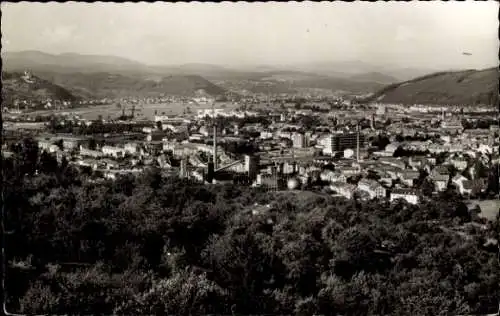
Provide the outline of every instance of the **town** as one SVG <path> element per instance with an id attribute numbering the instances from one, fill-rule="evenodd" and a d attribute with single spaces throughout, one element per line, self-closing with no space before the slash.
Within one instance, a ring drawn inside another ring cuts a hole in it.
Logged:
<path id="1" fill-rule="evenodd" d="M 246 98 L 229 103 L 206 97 L 189 99 L 170 96 L 167 100 L 184 102 L 184 107 L 202 107 L 196 111 L 191 110 L 175 115 L 162 115 L 157 109 L 149 119 L 134 112 L 139 105 L 122 105 L 121 115 L 93 120 L 85 119 L 71 112 L 71 108 L 36 117 L 26 112 L 5 113 L 3 155 L 9 155 L 9 144 L 19 140 L 20 135 L 34 137 L 40 149 L 87 171 L 90 181 L 113 179 L 127 173 L 138 174 L 148 168 L 158 168 L 164 176 L 186 178 L 203 183 L 235 183 L 262 187 L 272 190 L 317 190 L 348 198 L 405 200 L 413 204 L 451 188 L 470 201 L 498 196 L 498 178 L 493 167 L 499 163 L 499 139 L 498 114 L 489 107 L 450 107 L 415 105 L 410 107 L 392 104 L 359 104 L 350 100 L 283 95 L 272 99 Z M 27 103 L 23 100 L 15 103 Z"/>

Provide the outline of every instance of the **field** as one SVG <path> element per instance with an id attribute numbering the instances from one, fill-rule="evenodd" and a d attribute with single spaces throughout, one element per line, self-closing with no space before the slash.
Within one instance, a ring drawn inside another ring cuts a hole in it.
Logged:
<path id="1" fill-rule="evenodd" d="M 479 201 L 478 200 L 477 205 L 478 203 L 481 209 L 481 213 L 478 215 L 485 218 L 486 218 L 490 220 L 494 220 L 499 211 L 500 207 L 500 200 L 482 200 L 484 201 Z"/>
<path id="2" fill-rule="evenodd" d="M 187 104 L 178 102 L 180 103 L 158 104 L 148 104 L 136 105 L 135 110 L 136 118 L 148 120 L 153 120 L 156 110 L 158 115 L 176 115 L 183 114 L 184 109 L 189 108 L 195 114 L 198 110 L 211 108 L 212 107 L 209 105 Z M 121 115 L 122 109 L 117 107 L 116 105 L 104 105 L 100 106 L 92 106 L 68 110 L 44 110 L 32 112 L 29 114 L 32 116 L 41 115 L 60 114 L 65 113 L 82 116 L 80 118 L 91 120 L 98 119 L 100 115 L 104 119 L 110 118 L 115 119 Z M 238 105 L 230 103 L 217 103 L 216 108 L 236 109 Z M 126 105 L 124 107 L 126 115 L 130 115 L 132 109 L 132 105 Z"/>

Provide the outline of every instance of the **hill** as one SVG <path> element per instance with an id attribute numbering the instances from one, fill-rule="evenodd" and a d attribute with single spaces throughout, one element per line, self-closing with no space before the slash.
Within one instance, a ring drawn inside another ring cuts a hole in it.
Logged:
<path id="1" fill-rule="evenodd" d="M 72 101 L 80 99 L 81 95 L 74 94 L 67 89 L 42 78 L 32 75 L 28 77 L 21 73 L 14 73 L 2 72 L 2 95 L 3 103 L 7 105 L 12 104 L 14 100 L 31 100 L 37 102 L 43 102 L 50 99 L 55 100 Z"/>
<path id="2" fill-rule="evenodd" d="M 359 60 L 345 60 L 347 61 L 325 62 L 316 62 L 305 64 L 292 65 L 286 66 L 287 69 L 291 69 L 311 72 L 332 77 L 339 78 L 355 79 L 365 81 L 371 81 L 375 78 L 377 83 L 381 78 L 381 74 L 386 80 L 380 82 L 387 83 L 408 80 L 427 74 L 438 71 L 435 69 L 429 69 L 409 67 L 402 67 L 391 65 L 374 64 Z"/>
<path id="3" fill-rule="evenodd" d="M 253 73 L 247 77 L 241 80 L 237 79 L 216 81 L 218 84 L 228 89 L 236 91 L 243 90 L 250 91 L 254 93 L 269 93 L 273 94 L 282 93 L 295 93 L 300 90 L 307 89 L 319 89 L 331 92 L 345 91 L 355 93 L 367 93 L 376 91 L 385 85 L 379 82 L 366 80 L 335 77 L 302 71 L 286 70 L 272 70 L 258 73 Z"/>
<path id="4" fill-rule="evenodd" d="M 351 80 L 369 82 L 373 82 L 385 84 L 389 84 L 394 83 L 399 81 L 398 79 L 392 76 L 387 75 L 383 73 L 377 72 L 370 72 L 366 73 L 363 73 L 354 75 L 350 77 Z"/>
<path id="5" fill-rule="evenodd" d="M 20 52 L 2 52 L 3 68 L 7 71 L 23 71 L 27 69 L 33 72 L 45 72 L 49 71 L 65 73 L 84 72 L 82 73 L 103 72 L 132 73 L 147 72 L 147 66 L 135 61 L 120 57 L 100 55 L 85 55 L 73 53 L 67 53 L 56 55 L 46 53 L 38 51 L 22 51 Z"/>
<path id="6" fill-rule="evenodd" d="M 256 93 L 293 93 L 303 89 L 319 89 L 335 92 L 342 91 L 354 93 L 370 93 L 382 88 L 386 84 L 409 79 L 430 72 L 420 69 L 406 68 L 402 69 L 391 67 L 372 65 L 362 61 L 328 62 L 299 65 L 269 66 L 224 67 L 217 65 L 197 63 L 178 65 L 166 65 L 152 66 L 121 57 L 100 55 L 87 55 L 72 53 L 55 55 L 37 51 L 24 51 L 20 52 L 2 52 L 3 66 L 6 71 L 23 71 L 28 69 L 38 74 L 49 74 L 46 78 L 76 93 L 90 96 L 94 95 L 106 97 L 127 95 L 132 96 L 171 94 L 192 95 L 196 89 L 203 89 L 213 95 L 223 94 L 222 90 L 249 91 Z M 216 81 L 216 85 L 206 80 Z"/>
<path id="7" fill-rule="evenodd" d="M 472 70 L 449 72 L 441 72 L 435 73 L 399 83 L 388 85 L 372 95 L 366 101 L 376 101 L 390 103 L 415 104 L 428 104 L 471 105 L 479 104 L 490 105 L 495 105 L 498 101 L 498 78 L 499 73 L 497 68 L 490 68 L 483 70 Z"/>
<path id="8" fill-rule="evenodd" d="M 66 73 L 44 72 L 39 74 L 42 77 L 64 87 L 73 92 L 88 96 L 99 97 L 152 97 L 166 95 L 193 96 L 198 94 L 202 90 L 209 95 L 216 96 L 225 94 L 226 90 L 197 75 L 175 75 L 163 77 L 161 76 L 146 78 L 138 76 L 129 76 L 121 74 L 113 74 L 104 72 L 92 73 Z"/>

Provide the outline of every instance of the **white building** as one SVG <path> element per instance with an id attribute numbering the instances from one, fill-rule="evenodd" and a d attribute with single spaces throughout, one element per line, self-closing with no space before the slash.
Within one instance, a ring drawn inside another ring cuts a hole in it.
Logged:
<path id="1" fill-rule="evenodd" d="M 392 193 L 391 191 L 390 200 L 391 202 L 397 200 L 402 199 L 407 201 L 408 203 L 413 204 L 418 204 L 419 202 L 419 198 L 415 190 L 405 189 L 395 189 Z"/>
<path id="2" fill-rule="evenodd" d="M 166 121 L 170 118 L 166 115 L 155 115 L 154 117 L 154 121 L 156 122 L 160 121 L 161 122 Z"/>
<path id="3" fill-rule="evenodd" d="M 127 143 L 124 145 L 124 149 L 125 153 L 128 153 L 133 155 L 137 153 L 138 151 L 138 145 L 135 143 Z"/>
<path id="4" fill-rule="evenodd" d="M 296 148 L 304 148 L 305 146 L 305 139 L 304 134 L 300 133 L 293 133 L 292 136 L 293 147 Z"/>
<path id="5" fill-rule="evenodd" d="M 102 151 L 104 155 L 109 156 L 115 157 L 115 158 L 119 157 L 123 157 L 124 151 L 124 149 L 118 147 L 110 146 L 103 146 L 101 150 Z"/>
<path id="6" fill-rule="evenodd" d="M 358 190 L 364 191 L 365 192 L 369 195 L 370 199 L 379 198 L 384 198 L 386 195 L 386 189 L 380 184 L 377 181 L 373 180 L 364 179 L 358 182 Z"/>

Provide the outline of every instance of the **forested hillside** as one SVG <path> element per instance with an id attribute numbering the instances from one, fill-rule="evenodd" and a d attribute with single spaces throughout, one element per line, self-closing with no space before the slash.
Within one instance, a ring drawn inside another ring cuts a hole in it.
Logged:
<path id="1" fill-rule="evenodd" d="M 65 87 L 69 90 L 95 97 L 102 97 L 102 98 L 131 96 L 140 97 L 155 97 L 167 95 L 186 96 L 195 96 L 201 90 L 210 95 L 215 96 L 223 95 L 227 91 L 202 77 L 194 75 L 175 75 L 162 77 L 158 80 L 150 80 L 137 76 L 131 76 L 101 72 L 99 73 L 70 73 L 40 72 L 39 75 L 44 78 Z"/>
<path id="2" fill-rule="evenodd" d="M 45 102 L 48 100 L 57 100 L 72 101 L 80 99 L 80 96 L 71 92 L 63 87 L 43 79 L 36 76 L 31 76 L 27 78 L 21 73 L 2 72 L 2 97 L 4 105 L 11 105 L 15 100 L 20 101 L 41 102 Z"/>
<path id="3" fill-rule="evenodd" d="M 39 313 L 53 314 L 186 315 L 224 314 L 325 315 L 451 315 L 470 313 L 492 313 L 497 311 L 500 288 L 498 249 L 493 241 L 500 232 L 498 224 L 479 219 L 452 193 L 445 194 L 438 200 L 414 206 L 405 203 L 365 202 L 350 201 L 310 192 L 265 193 L 255 189 L 233 186 L 207 186 L 163 178 L 155 169 L 137 178 L 124 178 L 115 182 L 92 182 L 91 172 L 76 170 L 64 160 L 59 163 L 49 155 L 38 153 L 35 142 L 27 140 L 13 148 L 14 156 L 3 161 L 2 175 L 6 216 L 8 275 L 7 284 L 8 310 L 26 314 Z"/>
<path id="4" fill-rule="evenodd" d="M 498 102 L 499 82 L 499 75 L 498 68 L 490 68 L 482 70 L 471 70 L 451 72 L 440 72 L 427 75 L 403 82 L 389 85 L 383 88 L 370 97 L 371 101 L 375 100 L 387 103 L 418 104 L 465 105 L 474 105 L 478 104 L 495 106 Z"/>

